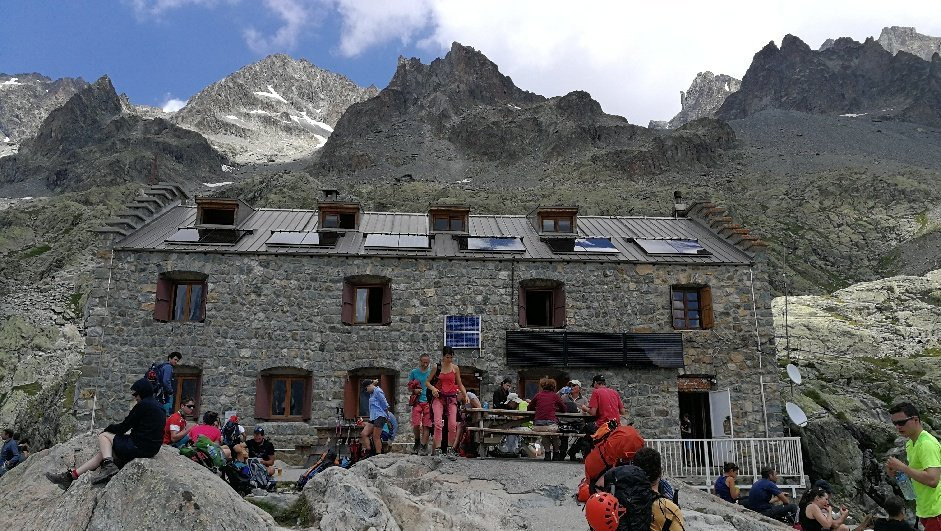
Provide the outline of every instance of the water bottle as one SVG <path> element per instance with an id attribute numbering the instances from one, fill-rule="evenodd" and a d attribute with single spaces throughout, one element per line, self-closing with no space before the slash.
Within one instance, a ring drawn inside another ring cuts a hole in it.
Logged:
<path id="1" fill-rule="evenodd" d="M 484 401 L 482 405 L 483 405 L 483 409 L 489 409 L 489 402 L 485 401 Z"/>
<path id="2" fill-rule="evenodd" d="M 910 479 L 905 473 L 898 471 L 895 476 L 896 482 L 905 500 L 915 500 L 916 496 Z"/>

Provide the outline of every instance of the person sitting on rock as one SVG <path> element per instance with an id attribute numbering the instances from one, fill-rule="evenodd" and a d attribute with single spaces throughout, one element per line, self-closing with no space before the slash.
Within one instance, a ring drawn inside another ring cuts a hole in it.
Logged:
<path id="1" fill-rule="evenodd" d="M 372 455 L 377 455 L 382 453 L 382 445 L 381 436 L 383 428 L 388 421 L 389 417 L 389 407 L 384 392 L 378 384 L 378 380 L 373 379 L 364 382 L 363 387 L 365 391 L 369 396 L 369 419 L 364 425 L 360 438 L 363 450 L 371 451 Z"/>
<path id="2" fill-rule="evenodd" d="M 126 418 L 121 423 L 108 425 L 98 436 L 99 452 L 79 467 L 58 474 L 47 472 L 45 477 L 65 490 L 83 473 L 97 469 L 98 473 L 91 481 L 96 484 L 106 482 L 112 477 L 126 464 L 136 458 L 151 458 L 157 454 L 162 444 L 166 416 L 163 407 L 153 399 L 153 387 L 146 378 L 140 378 L 131 387 L 132 395 L 136 402 Z"/>
<path id="3" fill-rule="evenodd" d="M 190 430 L 189 435 L 190 439 L 195 442 L 200 436 L 206 436 L 212 443 L 221 444 L 221 431 L 218 426 L 219 424 L 219 416 L 217 412 L 211 411 L 206 411 L 203 416 L 202 423 L 197 425 Z"/>
<path id="4" fill-rule="evenodd" d="M 792 522 L 796 519 L 798 508 L 796 504 L 791 503 L 787 495 L 780 490 L 776 483 L 778 476 L 775 467 L 767 466 L 760 471 L 761 478 L 753 484 L 749 493 L 747 507 L 773 519 Z M 781 501 L 781 505 L 771 505 L 771 498 L 776 498 Z"/>
<path id="5" fill-rule="evenodd" d="M 871 516 L 861 524 L 861 528 L 877 531 L 914 531 L 913 527 L 907 523 L 906 506 L 905 501 L 896 496 L 890 496 L 886 498 L 883 507 L 890 518 L 880 518 L 872 519 Z"/>
<path id="6" fill-rule="evenodd" d="M 169 417 L 165 424 L 163 440 L 163 444 L 179 448 L 188 443 L 190 439 L 189 434 L 195 425 L 187 423 L 186 417 L 192 414 L 195 403 L 193 399 L 187 397 L 182 400 L 180 406 L 180 410 Z"/>
<path id="7" fill-rule="evenodd" d="M 737 504 L 739 501 L 740 491 L 735 482 L 738 474 L 739 468 L 737 464 L 733 463 L 724 463 L 724 474 L 716 479 L 714 486 L 715 494 L 722 499 L 730 503 Z"/>
<path id="8" fill-rule="evenodd" d="M 0 449 L 0 478 L 9 470 L 13 468 L 24 459 L 19 450 L 19 444 L 15 438 L 13 430 L 9 428 L 5 428 L 2 433 L 2 439 L 3 443 Z"/>
<path id="9" fill-rule="evenodd" d="M 266 439 L 264 427 L 256 426 L 254 429 L 253 438 L 246 443 L 250 458 L 258 458 L 265 467 L 269 477 L 274 476 L 275 449 L 272 443 Z"/>
<path id="10" fill-rule="evenodd" d="M 825 530 L 842 531 L 848 531 L 848 526 L 844 524 L 848 516 L 848 511 L 846 507 L 841 507 L 839 517 L 834 519 L 831 512 L 830 494 L 821 488 L 816 487 L 807 490 L 799 501 L 799 522 L 803 531 L 821 531 Z"/>

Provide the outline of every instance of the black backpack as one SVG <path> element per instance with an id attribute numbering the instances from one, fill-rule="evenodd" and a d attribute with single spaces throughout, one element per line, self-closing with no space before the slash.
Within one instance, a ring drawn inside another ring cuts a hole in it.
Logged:
<path id="1" fill-rule="evenodd" d="M 221 430 L 221 438 L 222 444 L 231 447 L 243 441 L 242 438 L 238 423 L 228 419 Z"/>
<path id="2" fill-rule="evenodd" d="M 430 384 L 437 388 L 439 380 L 439 376 L 441 371 L 441 364 L 437 362 L 435 369 L 434 377 L 430 379 Z M 431 391 L 430 387 L 427 387 L 425 393 L 426 391 L 426 400 L 430 405 L 434 397 Z"/>
<path id="3" fill-rule="evenodd" d="M 633 465 L 623 465 L 608 470 L 604 476 L 604 490 L 613 493 L 622 507 L 626 509 L 626 513 L 621 517 L 618 527 L 618 531 L 649 531 L 651 527 L 653 503 L 662 496 L 651 489 L 650 481 L 643 470 Z M 669 530 L 669 521 L 664 528 Z"/>
<path id="4" fill-rule="evenodd" d="M 154 362 L 146 372 L 144 377 L 151 383 L 153 390 L 153 398 L 159 403 L 165 402 L 166 394 L 162 384 L 159 379 L 159 374 L 160 368 L 167 362 Z"/>

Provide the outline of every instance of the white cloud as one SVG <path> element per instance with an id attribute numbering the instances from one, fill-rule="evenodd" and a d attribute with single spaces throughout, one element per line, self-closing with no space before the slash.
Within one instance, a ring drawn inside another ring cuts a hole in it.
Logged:
<path id="1" fill-rule="evenodd" d="M 302 0 L 264 0 L 265 7 L 282 22 L 281 26 L 273 35 L 266 35 L 254 28 L 246 28 L 243 33 L 247 44 L 252 51 L 259 54 L 265 54 L 294 48 L 301 33 L 312 20 L 311 14 L 312 2 L 306 2 Z"/>
<path id="2" fill-rule="evenodd" d="M 131 5 L 137 17 L 141 19 L 158 18 L 166 12 L 172 10 L 189 5 L 193 5 L 209 7 L 214 7 L 221 0 L 125 0 L 125 2 Z M 228 0 L 231 2 L 236 0 Z"/>
<path id="3" fill-rule="evenodd" d="M 336 8 L 344 21 L 340 49 L 346 55 L 362 54 L 367 48 L 395 41 L 418 44 L 439 52 L 448 49 L 454 40 L 481 50 L 521 87 L 550 97 L 578 89 L 587 90 L 608 112 L 627 116 L 632 122 L 644 125 L 651 119 L 670 119 L 679 109 L 679 90 L 685 90 L 698 72 L 707 70 L 742 78 L 754 54 L 771 40 L 779 42 L 786 33 L 795 34 L 815 49 L 828 37 L 850 36 L 858 40 L 877 34 L 887 25 L 915 25 L 921 33 L 941 35 L 941 20 L 926 16 L 934 10 L 929 2 L 889 3 L 865 0 L 820 2 L 809 0 L 776 1 L 759 4 L 737 0 L 718 4 L 688 0 L 656 3 L 605 1 L 581 4 L 577 8 L 568 0 L 463 1 L 455 0 L 423 0 L 405 7 L 370 8 L 352 0 L 337 0 Z"/>
<path id="4" fill-rule="evenodd" d="M 183 100 L 171 97 L 170 94 L 166 95 L 164 103 L 161 105 L 161 109 L 165 112 L 171 113 L 176 112 L 183 108 L 187 104 L 187 100 Z"/>

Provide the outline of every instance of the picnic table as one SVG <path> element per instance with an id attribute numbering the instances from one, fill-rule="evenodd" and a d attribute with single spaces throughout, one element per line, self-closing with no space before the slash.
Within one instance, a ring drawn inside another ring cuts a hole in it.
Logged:
<path id="1" fill-rule="evenodd" d="M 493 436 L 516 435 L 522 437 L 532 437 L 559 436 L 560 432 L 537 431 L 522 427 L 522 424 L 531 421 L 535 415 L 535 411 L 479 408 L 468 408 L 464 410 L 473 417 L 465 429 L 473 433 L 478 446 L 478 454 L 482 457 L 487 457 L 487 436 Z M 593 416 L 583 413 L 562 413 L 556 412 L 556 416 L 560 419 L 573 419 L 594 420 Z M 504 424 L 520 423 L 519 426 L 492 427 L 497 422 Z"/>

